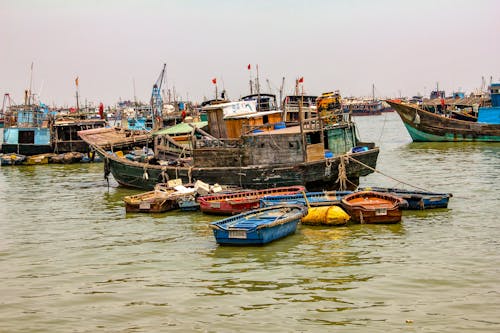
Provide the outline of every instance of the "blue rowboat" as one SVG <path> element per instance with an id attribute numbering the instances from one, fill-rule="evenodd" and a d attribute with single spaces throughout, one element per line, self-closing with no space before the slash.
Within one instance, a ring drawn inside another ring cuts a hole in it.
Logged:
<path id="1" fill-rule="evenodd" d="M 447 208 L 449 200 L 453 195 L 450 193 L 442 193 L 403 189 L 393 188 L 371 187 L 366 187 L 364 188 L 359 188 L 358 191 L 373 191 L 392 194 L 403 199 L 407 201 L 408 205 L 400 207 L 403 209 L 412 210 L 420 210 L 440 208 Z"/>
<path id="2" fill-rule="evenodd" d="M 353 193 L 352 191 L 324 191 L 320 192 L 306 192 L 305 195 L 310 206 L 329 206 L 339 204 L 342 198 L 347 195 Z M 260 206 L 263 207 L 281 204 L 307 205 L 303 193 L 296 194 L 282 195 L 270 196 L 266 196 L 260 199 Z"/>
<path id="3" fill-rule="evenodd" d="M 286 236 L 294 233 L 301 218 L 305 216 L 308 211 L 306 206 L 294 205 L 278 205 L 269 207 L 260 208 L 214 222 L 209 225 L 213 230 L 214 236 L 218 244 L 229 245 L 263 245 Z"/>

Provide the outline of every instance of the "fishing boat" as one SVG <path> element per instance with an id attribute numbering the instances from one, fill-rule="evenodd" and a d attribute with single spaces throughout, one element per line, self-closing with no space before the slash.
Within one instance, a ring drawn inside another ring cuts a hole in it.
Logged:
<path id="1" fill-rule="evenodd" d="M 260 206 L 260 199 L 265 196 L 278 195 L 293 194 L 300 193 L 306 189 L 302 186 L 291 186 L 287 187 L 282 187 L 259 190 L 245 190 L 232 193 L 218 194 L 199 197 L 197 201 L 200 205 L 200 209 L 203 213 L 223 215 L 232 215 L 259 208 Z"/>
<path id="2" fill-rule="evenodd" d="M 407 104 L 394 100 L 386 101 L 394 108 L 401 118 L 405 126 L 413 141 L 418 142 L 451 141 L 449 142 L 472 141 L 500 142 L 500 83 L 490 85 L 492 107 L 480 107 L 478 113 L 478 118 L 476 122 L 456 119 L 447 116 L 447 115 L 426 111 L 416 106 Z"/>
<path id="3" fill-rule="evenodd" d="M 408 204 L 403 199 L 388 193 L 383 193 L 372 191 L 359 191 L 345 196 L 341 201 L 342 206 L 351 217 L 352 220 L 363 224 L 374 223 L 397 223 L 401 221 L 402 215 L 401 206 Z"/>
<path id="4" fill-rule="evenodd" d="M 208 132 L 197 129 L 191 139 L 191 148 L 177 154 L 177 157 L 164 159 L 159 154 L 147 161 L 131 161 L 105 150 L 87 131 L 79 132 L 82 138 L 90 143 L 94 142 L 94 147 L 104 158 L 105 175 L 111 173 L 119 185 L 150 190 L 159 182 L 164 182 L 168 179 L 181 178 L 184 183 L 192 183 L 198 180 L 225 185 L 237 186 L 242 188 L 257 189 L 301 185 L 312 191 L 338 189 L 343 184 L 349 184 L 355 187 L 359 182 L 359 178 L 372 173 L 376 166 L 379 150 L 373 143 L 362 142 L 357 138 L 355 125 L 348 116 L 337 110 L 326 110 L 321 116 L 301 120 L 300 125 L 275 128 L 261 123 L 276 113 L 259 112 L 258 123 L 239 121 L 233 117 L 225 118 L 222 107 L 218 108 L 211 106 L 206 110 L 208 121 Z M 360 146 L 366 149 L 356 151 L 351 149 Z M 161 135 L 157 135 L 154 142 L 161 141 Z"/>
<path id="5" fill-rule="evenodd" d="M 82 112 L 75 114 L 70 114 L 55 116 L 50 122 L 51 145 L 54 153 L 63 153 L 74 152 L 87 153 L 91 150 L 88 144 L 77 135 L 78 131 L 87 130 L 98 128 L 104 128 L 107 124 L 106 120 L 98 118 L 90 118 L 88 113 Z"/>
<path id="6" fill-rule="evenodd" d="M 2 151 L 5 153 L 15 153 L 25 155 L 33 155 L 49 153 L 53 152 L 51 141 L 49 121 L 49 111 L 48 107 L 42 104 L 32 104 L 27 101 L 25 105 L 18 105 L 12 106 L 6 111 L 5 115 L 4 132 L 2 144 Z"/>
<path id="7" fill-rule="evenodd" d="M 294 205 L 278 205 L 250 211 L 215 222 L 208 225 L 212 228 L 216 243 L 226 245 L 262 245 L 284 237 L 294 233 L 301 218 L 307 214 L 307 207 Z"/>
<path id="8" fill-rule="evenodd" d="M 452 193 L 442 193 L 423 191 L 394 188 L 372 187 L 364 187 L 357 190 L 360 191 L 374 191 L 384 193 L 388 193 L 404 199 L 408 204 L 407 206 L 402 206 L 402 209 L 413 210 L 421 210 L 439 208 L 447 208 L 450 198 L 453 197 Z"/>

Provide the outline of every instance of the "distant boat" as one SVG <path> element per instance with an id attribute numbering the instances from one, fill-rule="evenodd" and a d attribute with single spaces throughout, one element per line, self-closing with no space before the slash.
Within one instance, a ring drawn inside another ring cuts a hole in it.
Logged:
<path id="1" fill-rule="evenodd" d="M 197 201 L 200 205 L 200 210 L 205 213 L 225 215 L 232 215 L 259 208 L 260 204 L 260 199 L 263 197 L 273 195 L 282 195 L 299 193 L 306 190 L 303 186 L 291 186 L 287 187 L 281 187 L 258 190 L 245 190 L 232 193 L 218 194 L 199 197 Z"/>
<path id="2" fill-rule="evenodd" d="M 387 101 L 397 112 L 401 118 L 413 141 L 420 141 L 424 142 L 435 141 L 449 141 L 453 142 L 466 141 L 475 141 L 496 142 L 500 142 L 500 83 L 490 85 L 492 107 L 480 107 L 477 122 L 467 121 L 450 118 L 445 115 L 429 112 L 412 105 L 404 104 L 399 101 Z"/>
<path id="3" fill-rule="evenodd" d="M 402 199 L 391 194 L 371 191 L 359 191 L 346 196 L 342 200 L 342 206 L 351 217 L 352 220 L 363 224 L 376 223 L 396 223 L 400 222 L 402 217 L 401 207 L 408 204 Z"/>
<path id="4" fill-rule="evenodd" d="M 212 229 L 217 243 L 225 245 L 262 245 L 284 237 L 294 233 L 301 218 L 305 216 L 308 211 L 306 206 L 288 205 L 279 205 L 259 209 L 247 212 L 212 223 L 209 225 Z"/>
<path id="5" fill-rule="evenodd" d="M 6 154 L 0 154 L 0 164 L 1 166 L 14 165 L 19 165 L 23 163 L 26 159 L 26 156 L 24 155 L 13 153 L 8 153 Z"/>

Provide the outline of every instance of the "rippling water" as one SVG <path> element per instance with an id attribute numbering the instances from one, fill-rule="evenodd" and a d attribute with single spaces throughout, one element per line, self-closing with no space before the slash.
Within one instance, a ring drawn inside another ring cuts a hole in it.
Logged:
<path id="1" fill-rule="evenodd" d="M 154 215 L 125 214 L 121 197 L 138 191 L 120 188 L 111 180 L 109 189 L 103 179 L 102 164 L 0 167 L 0 332 L 192 332 L 267 332 L 271 331 L 300 332 L 382 332 L 500 332 L 500 257 L 499 198 L 500 144 L 412 143 L 396 114 L 357 119 L 361 139 L 375 141 L 382 147 L 377 168 L 394 179 L 376 173 L 362 179 L 362 185 L 401 186 L 406 183 L 430 190 L 454 193 L 448 209 L 419 212 L 404 212 L 403 223 L 396 225 L 355 225 L 335 228 L 300 226 L 296 234 L 263 247 L 219 247 L 206 224 L 218 218 L 198 213 L 170 213 Z"/>

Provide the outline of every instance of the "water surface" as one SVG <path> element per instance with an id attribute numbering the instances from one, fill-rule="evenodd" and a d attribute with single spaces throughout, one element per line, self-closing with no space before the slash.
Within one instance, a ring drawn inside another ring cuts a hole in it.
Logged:
<path id="1" fill-rule="evenodd" d="M 330 332 L 334 331 L 353 332 L 500 332 L 500 259 L 499 198 L 500 144 L 474 143 L 412 143 L 396 113 L 357 118 L 361 139 L 375 141 L 382 147 L 377 168 L 392 179 L 377 173 L 362 179 L 362 185 L 407 187 L 405 183 L 429 190 L 454 193 L 448 209 L 405 212 L 401 225 L 354 225 L 335 228 L 299 226 L 296 234 L 263 247 L 218 247 L 206 224 L 218 218 L 198 213 L 169 213 L 153 215 L 125 214 L 122 197 L 139 191 L 121 188 L 111 179 L 109 189 L 103 177 L 103 164 L 0 167 L 0 332 L 235 332 Z"/>

